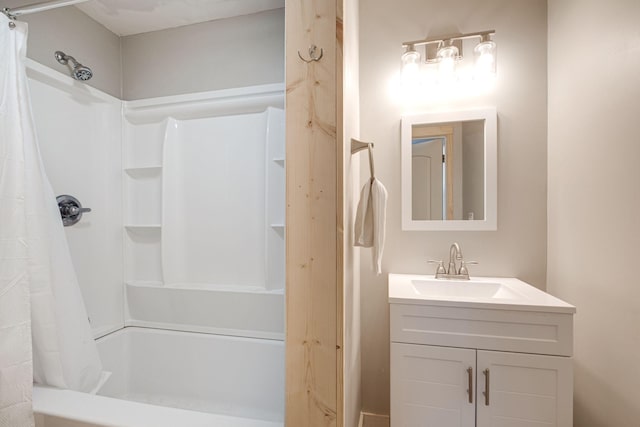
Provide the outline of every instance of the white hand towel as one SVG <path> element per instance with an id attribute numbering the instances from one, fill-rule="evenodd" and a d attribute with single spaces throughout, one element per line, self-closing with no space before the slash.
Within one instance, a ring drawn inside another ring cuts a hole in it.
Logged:
<path id="1" fill-rule="evenodd" d="M 354 246 L 368 247 L 372 247 L 373 266 L 374 270 L 377 274 L 381 274 L 381 261 L 384 247 L 385 237 L 387 191 L 382 183 L 375 178 L 372 178 L 362 187 L 360 200 L 356 211 L 355 226 Z"/>

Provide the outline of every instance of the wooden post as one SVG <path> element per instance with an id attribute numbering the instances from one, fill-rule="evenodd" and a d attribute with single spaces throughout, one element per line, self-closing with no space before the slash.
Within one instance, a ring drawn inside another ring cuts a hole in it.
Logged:
<path id="1" fill-rule="evenodd" d="M 286 230 L 286 427 L 342 426 L 342 321 L 342 170 L 343 140 L 341 127 L 341 81 L 337 71 L 342 65 L 338 36 L 337 1 L 315 0 L 286 0 L 286 187 L 287 191 Z M 309 47 L 313 45 L 317 46 L 316 56 L 322 51 L 322 58 L 318 61 L 304 62 L 299 56 L 309 60 Z"/>

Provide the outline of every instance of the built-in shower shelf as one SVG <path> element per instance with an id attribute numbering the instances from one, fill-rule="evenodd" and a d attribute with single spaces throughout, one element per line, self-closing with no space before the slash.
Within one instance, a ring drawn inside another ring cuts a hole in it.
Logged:
<path id="1" fill-rule="evenodd" d="M 129 286 L 146 287 L 163 287 L 164 283 L 160 281 L 155 281 L 137 280 L 134 280 L 130 281 L 126 281 L 125 284 Z"/>
<path id="2" fill-rule="evenodd" d="M 147 172 L 148 173 L 158 173 L 162 170 L 162 166 L 158 165 L 148 165 L 150 166 L 129 167 L 124 169 L 127 173 L 132 174 L 143 173 Z"/>
<path id="3" fill-rule="evenodd" d="M 154 229 L 158 229 L 158 231 L 161 227 L 161 224 L 124 224 L 125 228 L 133 230 L 141 230 Z"/>

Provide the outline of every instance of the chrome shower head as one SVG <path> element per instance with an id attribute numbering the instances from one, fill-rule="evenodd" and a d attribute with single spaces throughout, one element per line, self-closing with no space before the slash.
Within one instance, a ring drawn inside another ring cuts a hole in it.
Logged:
<path id="1" fill-rule="evenodd" d="M 72 76 L 77 80 L 86 81 L 92 78 L 93 74 L 91 69 L 88 67 L 81 64 L 76 64 L 78 65 L 75 65 L 72 71 Z"/>
<path id="2" fill-rule="evenodd" d="M 70 60 L 72 62 L 73 66 L 71 73 L 72 77 L 77 80 L 86 81 L 92 78 L 93 74 L 90 68 L 81 64 L 75 60 L 72 56 L 67 55 L 63 52 L 57 50 L 54 55 L 56 59 L 60 64 L 67 65 Z"/>

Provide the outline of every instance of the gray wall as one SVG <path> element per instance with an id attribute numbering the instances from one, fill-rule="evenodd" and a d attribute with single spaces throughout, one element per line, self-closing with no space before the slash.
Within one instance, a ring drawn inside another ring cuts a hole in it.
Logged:
<path id="1" fill-rule="evenodd" d="M 360 67 L 361 135 L 363 140 L 375 142 L 376 175 L 388 188 L 387 237 L 383 261 L 383 275 L 372 274 L 369 250 L 362 250 L 362 369 L 363 411 L 389 414 L 389 351 L 387 285 L 387 273 L 433 273 L 433 266 L 426 264 L 427 259 L 441 259 L 447 256 L 450 244 L 456 240 L 460 243 L 466 259 L 480 261 L 471 270 L 472 275 L 515 276 L 544 289 L 546 274 L 546 134 L 547 120 L 546 41 L 547 35 L 546 2 L 538 0 L 399 0 L 395 1 L 369 0 L 360 4 Z M 406 108 L 393 100 L 390 94 L 390 82 L 399 72 L 402 42 L 456 31 L 469 32 L 495 28 L 498 47 L 498 84 L 494 94 L 482 97 L 471 97 L 436 105 L 425 100 L 424 109 L 496 105 L 498 113 L 498 232 L 406 232 L 401 230 L 400 207 L 400 117 Z M 369 173 L 365 166 L 363 176 Z"/>
<path id="2" fill-rule="evenodd" d="M 284 8 L 259 13 L 130 36 L 122 37 L 123 69 L 123 99 L 130 100 L 272 83 L 282 83 L 284 79 Z"/>
<path id="3" fill-rule="evenodd" d="M 272 83 L 282 83 L 284 79 L 284 8 L 248 15 L 120 38 L 73 6 L 57 9 L 24 16 L 19 19 L 29 24 L 28 57 L 65 74 L 69 74 L 67 67 L 57 63 L 53 55 L 56 50 L 61 50 L 93 69 L 95 75 L 87 84 L 118 98 L 128 100 Z M 34 2 L 27 0 L 6 0 L 0 3 L 0 7 L 17 7 Z"/>
<path id="4" fill-rule="evenodd" d="M 361 300 L 359 250 L 352 245 L 353 225 L 350 219 L 354 217 L 357 204 L 359 167 L 360 167 L 359 157 L 351 155 L 350 146 L 350 138 L 359 138 L 360 132 L 359 77 L 359 0 L 351 0 L 343 4 L 344 35 L 343 40 L 343 74 L 342 78 L 343 92 L 343 122 L 344 130 L 343 153 L 343 183 L 344 203 L 343 212 L 345 237 L 343 250 L 344 262 L 344 419 L 344 427 L 357 427 L 362 406 L 361 373 Z"/>
<path id="5" fill-rule="evenodd" d="M 359 73 L 359 0 L 344 2 L 343 16 L 344 24 L 343 49 L 342 104 L 344 133 L 343 150 L 343 183 L 344 205 L 343 209 L 344 227 L 344 245 L 342 249 L 344 260 L 344 409 L 344 427 L 357 427 L 362 405 L 361 374 L 361 300 L 359 250 L 352 245 L 353 225 L 350 219 L 354 217 L 357 204 L 359 173 L 360 166 L 359 157 L 351 155 L 350 146 L 350 138 L 360 138 Z"/>
<path id="6" fill-rule="evenodd" d="M 29 33 L 27 51 L 27 57 L 70 76 L 69 70 L 66 66 L 59 64 L 54 57 L 54 52 L 60 50 L 74 57 L 80 62 L 90 67 L 94 71 L 94 76 L 87 84 L 114 96 L 120 98 L 122 85 L 121 78 L 121 67 L 120 38 L 92 19 L 74 7 L 66 7 L 24 16 L 18 18 L 29 24 Z M 6 0 L 0 3 L 0 7 L 16 7 L 35 2 L 27 0 Z"/>
<path id="7" fill-rule="evenodd" d="M 640 383 L 638 356 L 640 349 L 640 281 L 637 268 L 640 257 L 640 124 L 640 35 L 640 3 L 636 0 L 620 0 L 604 2 L 597 0 L 549 0 L 549 183 L 548 288 L 550 292 L 576 305 L 574 366 L 575 370 L 574 425 L 582 427 L 640 426 L 640 406 L 637 393 Z"/>

